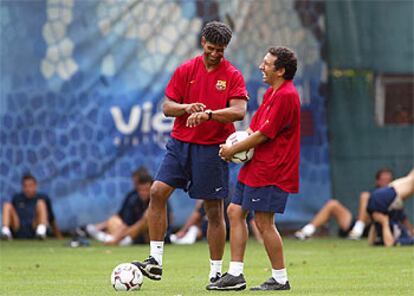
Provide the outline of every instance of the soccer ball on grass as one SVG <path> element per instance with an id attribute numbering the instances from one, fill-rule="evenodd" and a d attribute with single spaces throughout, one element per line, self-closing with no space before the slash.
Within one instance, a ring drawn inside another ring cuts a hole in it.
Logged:
<path id="1" fill-rule="evenodd" d="M 139 290 L 143 282 L 143 277 L 142 273 L 137 266 L 130 263 L 122 263 L 115 267 L 112 272 L 111 277 L 111 281 L 112 285 L 116 291 L 126 291 Z"/>

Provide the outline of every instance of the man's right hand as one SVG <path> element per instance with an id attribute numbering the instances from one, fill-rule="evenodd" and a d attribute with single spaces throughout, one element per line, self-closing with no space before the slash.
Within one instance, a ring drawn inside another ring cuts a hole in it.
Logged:
<path id="1" fill-rule="evenodd" d="M 192 114 L 198 112 L 203 112 L 207 106 L 202 103 L 190 103 L 192 104 L 187 104 L 185 108 L 185 112 L 188 114 Z"/>

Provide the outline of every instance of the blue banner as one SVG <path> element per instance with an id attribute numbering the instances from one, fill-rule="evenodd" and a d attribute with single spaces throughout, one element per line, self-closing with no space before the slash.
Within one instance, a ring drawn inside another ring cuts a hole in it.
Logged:
<path id="1" fill-rule="evenodd" d="M 154 174 L 160 163 L 173 121 L 163 116 L 161 109 L 164 89 L 174 70 L 180 63 L 200 53 L 200 30 L 207 21 L 217 19 L 228 23 L 234 30 L 233 37 L 225 56 L 241 70 L 245 78 L 250 96 L 247 119 L 237 124 L 238 130 L 247 127 L 253 113 L 260 103 L 265 89 L 258 66 L 270 45 L 285 45 L 296 51 L 300 65 L 294 82 L 299 90 L 302 102 L 301 192 L 291 197 L 285 214 L 278 219 L 280 223 L 299 224 L 309 219 L 330 196 L 330 179 L 325 105 L 326 63 L 322 54 L 324 50 L 324 15 L 319 3 L 309 3 L 306 9 L 293 1 L 136 1 L 89 0 L 4 1 L 0 2 L 1 35 L 0 160 L 0 198 L 8 201 L 14 193 L 21 190 L 20 180 L 24 173 L 30 172 L 38 179 L 39 191 L 49 194 L 52 199 L 57 220 L 62 229 L 67 230 L 82 224 L 101 221 L 118 210 L 125 195 L 132 187 L 130 176 L 132 171 L 143 164 Z M 183 192 L 178 191 L 171 197 L 176 225 L 184 223 L 194 204 Z M 232 165 L 232 185 L 236 179 L 238 166 Z"/>

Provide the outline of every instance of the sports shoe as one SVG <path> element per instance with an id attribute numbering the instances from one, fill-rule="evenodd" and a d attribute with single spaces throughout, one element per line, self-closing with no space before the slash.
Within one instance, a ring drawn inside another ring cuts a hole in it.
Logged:
<path id="1" fill-rule="evenodd" d="M 11 240 L 13 239 L 12 234 L 10 228 L 9 228 L 5 226 L 3 226 L 1 230 L 1 232 L 0 236 L 1 240 Z"/>
<path id="2" fill-rule="evenodd" d="M 273 277 L 272 277 L 260 285 L 250 288 L 251 291 L 260 291 L 279 290 L 290 290 L 290 285 L 288 280 L 285 284 L 281 284 L 276 281 Z"/>
<path id="3" fill-rule="evenodd" d="M 148 256 L 150 257 L 146 259 L 142 262 L 130 262 L 133 264 L 137 266 L 143 274 L 145 276 L 153 280 L 161 280 L 162 272 L 162 267 L 152 256 Z"/>
<path id="4" fill-rule="evenodd" d="M 210 280 L 209 278 L 210 284 L 212 284 L 218 281 L 221 277 L 221 273 L 219 272 L 217 272 L 215 277 L 211 277 Z"/>
<path id="5" fill-rule="evenodd" d="M 351 230 L 348 235 L 347 238 L 347 239 L 352 240 L 359 240 L 361 239 L 361 235 L 359 235 L 356 231 L 352 230 Z"/>
<path id="6" fill-rule="evenodd" d="M 299 239 L 300 240 L 305 240 L 311 237 L 307 235 L 302 231 L 304 230 L 299 230 L 294 233 L 295 238 Z"/>
<path id="7" fill-rule="evenodd" d="M 13 238 L 11 235 L 10 233 L 10 235 L 2 232 L 0 235 L 0 239 L 3 240 L 7 241 L 8 239 L 9 241 L 14 239 Z"/>
<path id="8" fill-rule="evenodd" d="M 208 290 L 221 290 L 225 291 L 232 290 L 236 291 L 243 290 L 246 288 L 246 282 L 244 277 L 242 273 L 238 276 L 234 276 L 230 274 L 226 273 L 220 278 L 220 279 L 213 283 L 209 284 L 206 288 Z"/>

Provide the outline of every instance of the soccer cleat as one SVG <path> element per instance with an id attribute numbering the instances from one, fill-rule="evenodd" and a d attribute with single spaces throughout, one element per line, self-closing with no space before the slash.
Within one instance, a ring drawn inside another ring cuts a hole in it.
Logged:
<path id="1" fill-rule="evenodd" d="M 218 281 L 221 277 L 221 273 L 219 272 L 217 272 L 215 277 L 211 277 L 210 280 L 209 278 L 210 284 L 212 284 Z"/>
<path id="2" fill-rule="evenodd" d="M 46 234 L 36 233 L 36 235 L 35 235 L 38 240 L 46 240 Z"/>
<path id="3" fill-rule="evenodd" d="M 300 240 L 305 240 L 311 237 L 307 235 L 302 231 L 304 230 L 299 230 L 294 233 L 295 238 L 299 239 Z"/>
<path id="4" fill-rule="evenodd" d="M 206 288 L 208 290 L 216 290 L 227 291 L 232 290 L 236 291 L 243 290 L 246 288 L 246 282 L 244 277 L 242 273 L 238 276 L 234 276 L 230 274 L 226 273 L 220 278 L 220 279 L 213 283 L 209 284 Z"/>
<path id="5" fill-rule="evenodd" d="M 350 240 L 359 240 L 361 239 L 361 235 L 360 235 L 356 232 L 353 230 L 352 229 L 349 233 L 347 238 Z"/>
<path id="6" fill-rule="evenodd" d="M 260 285 L 250 288 L 251 291 L 261 291 L 280 290 L 290 290 L 290 285 L 288 281 L 284 284 L 281 284 L 276 281 L 273 277 L 271 277 L 265 282 Z"/>
<path id="7" fill-rule="evenodd" d="M 1 230 L 1 232 L 0 236 L 1 240 L 11 240 L 13 239 L 12 234 L 10 228 L 3 226 Z"/>
<path id="8" fill-rule="evenodd" d="M 0 239 L 3 240 L 7 241 L 8 239 L 9 241 L 14 239 L 13 238 L 11 235 L 10 233 L 10 235 L 2 232 L 0 235 Z"/>
<path id="9" fill-rule="evenodd" d="M 85 238 L 89 237 L 89 234 L 87 233 L 86 226 L 80 226 L 75 229 L 74 234 L 76 237 L 80 237 Z"/>
<path id="10" fill-rule="evenodd" d="M 153 280 L 161 280 L 162 272 L 162 266 L 158 264 L 158 262 L 152 256 L 148 256 L 150 257 L 146 259 L 142 262 L 130 262 L 133 264 L 137 266 L 143 274 L 145 276 Z"/>

